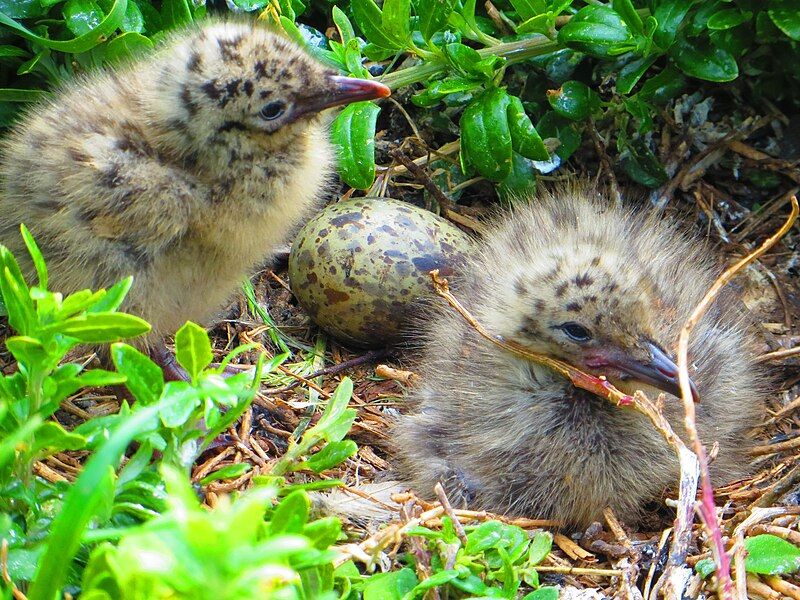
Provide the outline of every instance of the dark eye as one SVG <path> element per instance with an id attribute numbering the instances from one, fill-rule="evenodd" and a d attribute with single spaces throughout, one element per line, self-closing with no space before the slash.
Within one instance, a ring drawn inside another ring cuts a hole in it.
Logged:
<path id="1" fill-rule="evenodd" d="M 263 119 L 269 121 L 279 118 L 286 110 L 286 104 L 281 101 L 273 101 L 263 106 L 258 115 Z"/>
<path id="2" fill-rule="evenodd" d="M 592 339 L 592 334 L 587 328 L 575 322 L 568 322 L 561 325 L 560 328 L 568 337 L 577 342 L 586 342 Z"/>

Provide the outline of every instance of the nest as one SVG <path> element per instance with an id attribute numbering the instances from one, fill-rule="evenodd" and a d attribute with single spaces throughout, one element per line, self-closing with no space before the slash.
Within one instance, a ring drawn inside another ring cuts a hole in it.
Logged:
<path id="1" fill-rule="evenodd" d="M 213 508 L 221 495 L 250 487 L 253 478 L 266 472 L 283 453 L 291 436 L 316 421 L 315 403 L 329 396 L 345 373 L 356 383 L 351 404 L 359 413 L 349 437 L 359 443 L 358 453 L 328 475 L 341 478 L 354 494 L 368 498 L 362 487 L 392 474 L 390 427 L 392 416 L 403 410 L 403 388 L 414 384 L 413 356 L 354 352 L 327 339 L 324 365 L 312 350 L 319 334 L 294 301 L 282 267 L 261 272 L 252 280 L 259 309 L 254 311 L 241 298 L 211 332 L 219 358 L 240 343 L 257 342 L 269 352 L 277 351 L 262 315 L 266 309 L 284 334 L 297 342 L 295 357 L 265 384 L 241 421 L 200 457 L 191 474 L 195 483 L 220 466 L 248 461 L 254 468 L 235 480 L 214 481 L 203 488 L 206 503 Z M 664 115 L 660 157 L 672 175 L 670 181 L 649 196 L 682 220 L 702 224 L 714 248 L 733 263 L 750 254 L 785 223 L 800 177 L 796 156 L 775 158 L 788 119 L 779 112 L 734 123 L 725 119 L 691 129 L 674 116 L 693 109 L 686 98 Z M 721 517 L 720 542 L 739 561 L 744 538 L 766 532 L 800 545 L 800 411 L 800 229 L 796 224 L 778 243 L 739 273 L 733 284 L 741 288 L 745 304 L 756 317 L 764 340 L 762 360 L 769 363 L 776 379 L 763 423 L 756 424 L 760 440 L 753 453 L 757 472 L 752 478 L 715 489 L 716 506 Z M 437 528 L 446 514 L 465 524 L 495 517 L 531 530 L 548 526 L 554 533 L 554 549 L 539 568 L 541 580 L 561 584 L 563 596 L 648 598 L 674 556 L 675 510 L 659 505 L 636 531 L 626 526 L 626 515 L 606 511 L 605 520 L 578 534 L 567 535 L 531 514 L 525 519 L 510 519 L 489 513 L 453 510 L 444 498 L 430 504 L 409 493 L 394 497 L 392 523 L 377 530 L 364 522 L 349 524 L 350 541 L 342 555 L 390 569 L 399 552 L 415 543 L 405 533 L 412 523 Z M 458 226 L 480 233 L 480 218 L 494 210 L 490 191 L 479 184 L 467 189 L 458 205 L 452 202 L 447 182 L 441 178 L 434 161 L 453 161 L 457 146 L 435 147 L 430 140 L 408 139 L 379 143 L 392 165 L 383 169 L 375 191 L 435 207 Z M 800 581 L 787 577 L 749 575 L 735 568 L 732 586 L 751 597 L 800 599 Z M 68 428 L 86 419 L 116 413 L 120 404 L 114 395 L 90 391 L 65 401 L 57 417 Z M 612 133 L 599 131 L 579 156 L 587 171 L 601 174 L 613 194 L 621 193 L 603 146 Z M 688 519 L 681 566 L 691 567 L 712 555 L 713 540 L 699 519 Z M 36 474 L 50 481 L 74 481 L 86 456 L 81 453 L 60 453 L 36 464 Z M 689 598 L 713 592 L 715 585 L 688 571 L 684 589 Z M 776 175 L 776 187 L 755 189 L 741 174 L 754 171 Z M 238 357 L 243 364 L 256 363 L 253 354 Z M 385 499 L 375 499 L 385 509 Z M 386 118 L 396 123 L 398 115 Z"/>

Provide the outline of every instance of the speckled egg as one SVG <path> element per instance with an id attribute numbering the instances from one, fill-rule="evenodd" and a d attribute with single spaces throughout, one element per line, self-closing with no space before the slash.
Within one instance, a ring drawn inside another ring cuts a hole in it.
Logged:
<path id="1" fill-rule="evenodd" d="M 321 328 L 344 342 L 363 347 L 382 347 L 399 341 L 410 307 L 421 298 L 433 294 L 429 272 L 437 268 L 444 277 L 454 276 L 464 264 L 472 242 L 468 236 L 450 223 L 428 211 L 404 202 L 383 198 L 357 198 L 330 205 L 304 226 L 293 243 L 289 259 L 289 276 L 293 292 L 301 305 Z"/>

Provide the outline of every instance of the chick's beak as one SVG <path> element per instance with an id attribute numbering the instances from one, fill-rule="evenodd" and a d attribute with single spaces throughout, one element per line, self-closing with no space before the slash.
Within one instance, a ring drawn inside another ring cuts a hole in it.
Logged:
<path id="1" fill-rule="evenodd" d="M 328 86 L 323 93 L 303 98 L 297 102 L 298 114 L 316 113 L 331 107 L 362 101 L 387 97 L 391 95 L 391 90 L 385 85 L 375 81 L 339 76 L 328 76 Z"/>
<path id="2" fill-rule="evenodd" d="M 629 375 L 634 379 L 654 386 L 659 389 L 679 397 L 681 396 L 678 375 L 678 368 L 672 360 L 663 350 L 653 343 L 646 342 L 645 347 L 652 358 L 647 362 L 641 362 L 623 353 L 618 354 L 608 361 L 609 366 L 614 367 Z M 694 382 L 690 379 L 690 385 L 692 396 L 696 403 L 699 399 L 699 395 Z"/>

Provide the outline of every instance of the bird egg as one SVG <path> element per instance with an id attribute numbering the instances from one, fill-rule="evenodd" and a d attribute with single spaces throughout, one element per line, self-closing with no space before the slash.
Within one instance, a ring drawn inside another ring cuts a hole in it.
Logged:
<path id="1" fill-rule="evenodd" d="M 303 227 L 294 241 L 289 258 L 289 276 L 293 293 L 318 326 L 340 340 L 360 347 L 381 347 L 400 341 L 404 327 L 419 300 L 434 293 L 429 272 L 437 268 L 443 277 L 456 276 L 465 263 L 472 244 L 471 238 L 444 219 L 408 203 L 384 198 L 359 198 L 343 201 L 326 207 Z"/>

